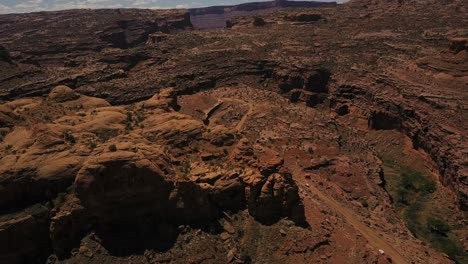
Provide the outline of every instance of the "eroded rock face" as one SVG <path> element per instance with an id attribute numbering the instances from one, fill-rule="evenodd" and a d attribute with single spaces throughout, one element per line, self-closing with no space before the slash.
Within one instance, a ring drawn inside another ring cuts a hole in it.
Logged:
<path id="1" fill-rule="evenodd" d="M 78 247 L 83 237 L 92 228 L 95 221 L 87 209 L 81 205 L 81 201 L 74 195 L 70 195 L 66 197 L 62 196 L 56 199 L 64 199 L 64 201 L 58 201 L 59 203 L 57 210 L 50 220 L 49 234 L 53 252 L 59 259 L 69 258 L 72 250 L 72 249 Z"/>
<path id="2" fill-rule="evenodd" d="M 143 216 L 149 212 L 162 212 L 163 204 L 168 198 L 172 188 L 171 183 L 173 175 L 174 176 L 170 161 L 158 148 L 142 145 L 134 145 L 135 153 L 130 149 L 122 149 L 114 152 L 98 154 L 86 162 L 77 175 L 75 182 L 77 189 L 77 194 L 87 208 L 96 215 L 102 225 L 118 220 L 125 221 L 125 216 L 121 212 L 129 211 L 128 217 L 132 219 L 135 217 Z"/>
<path id="3" fill-rule="evenodd" d="M 303 213 L 303 209 L 301 205 L 296 202 L 300 199 L 298 193 L 298 189 L 290 174 L 284 173 L 275 173 L 263 178 L 249 176 L 246 180 L 250 186 L 247 188 L 249 210 L 253 216 L 267 223 L 271 223 L 276 221 L 284 215 L 290 215 L 297 223 L 304 224 Z"/>
<path id="4" fill-rule="evenodd" d="M 0 255 L 2 256 L 1 263 L 33 263 L 44 262 L 50 250 L 50 244 L 48 236 L 49 209 L 43 206 L 38 205 L 28 208 L 23 212 L 4 215 L 0 218 L 0 242 L 3 246 L 0 250 Z"/>
<path id="5" fill-rule="evenodd" d="M 175 112 L 177 99 L 171 90 L 165 90 L 147 100 L 134 105 L 113 107 L 103 100 L 82 95 L 65 86 L 59 86 L 51 90 L 46 99 L 38 98 L 27 101 L 12 102 L 1 106 L 24 117 L 19 120 L 13 120 L 15 127 L 6 134 L 2 144 L 2 168 L 0 176 L 1 211 L 19 210 L 34 203 L 48 202 L 54 205 L 52 209 L 43 207 L 42 214 L 13 217 L 14 221 L 1 222 L 5 227 L 6 236 L 18 236 L 21 241 L 24 232 L 31 232 L 31 237 L 46 240 L 42 243 L 34 240 L 22 250 L 13 244 L 7 259 L 27 260 L 36 256 L 43 258 L 52 252 L 60 259 L 69 258 L 72 250 L 79 246 L 81 240 L 88 232 L 97 231 L 109 244 L 115 234 L 135 231 L 149 234 L 158 230 L 153 227 L 169 222 L 172 229 L 176 225 L 191 225 L 212 223 L 226 212 L 237 212 L 246 209 L 256 220 L 267 223 L 274 223 L 284 217 L 289 217 L 298 223 L 304 224 L 304 212 L 296 209 L 302 207 L 297 187 L 287 174 L 280 172 L 283 161 L 277 152 L 267 149 L 258 149 L 261 158 L 258 162 L 253 160 L 245 167 L 230 159 L 228 147 L 234 148 L 237 138 L 237 129 L 217 124 L 207 125 L 189 115 Z M 37 121 L 43 113 L 53 113 L 47 121 Z M 223 158 L 230 168 L 220 168 L 215 165 Z M 248 140 L 243 140 L 239 148 L 253 148 Z M 211 152 L 192 151 L 193 145 Z M 36 122 L 32 127 L 25 126 L 23 122 Z M 47 248 L 41 253 L 38 243 Z M 242 162 L 249 157 L 240 157 Z"/>

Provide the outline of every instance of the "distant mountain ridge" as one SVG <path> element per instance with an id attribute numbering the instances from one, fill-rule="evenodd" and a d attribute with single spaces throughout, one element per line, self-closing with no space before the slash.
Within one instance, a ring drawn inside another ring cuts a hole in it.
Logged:
<path id="1" fill-rule="evenodd" d="M 249 14 L 264 10 L 288 8 L 315 8 L 325 6 L 337 6 L 336 2 L 301 1 L 300 1 L 276 0 L 275 1 L 259 2 L 252 2 L 236 5 L 214 6 L 189 9 L 192 23 L 196 28 L 203 29 L 223 27 L 226 20 L 236 16 Z"/>
<path id="2" fill-rule="evenodd" d="M 192 16 L 211 14 L 224 14 L 224 13 L 237 11 L 244 12 L 249 12 L 262 10 L 266 9 L 281 8 L 311 8 L 323 6 L 334 6 L 338 4 L 335 2 L 329 2 L 307 1 L 298 1 L 278 0 L 273 1 L 263 2 L 252 2 L 236 5 L 214 6 L 198 8 L 193 8 L 189 10 Z"/>

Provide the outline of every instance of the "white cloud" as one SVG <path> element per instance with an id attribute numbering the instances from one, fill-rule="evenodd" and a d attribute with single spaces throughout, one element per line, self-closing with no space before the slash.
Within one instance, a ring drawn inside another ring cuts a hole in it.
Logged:
<path id="1" fill-rule="evenodd" d="M 0 14 L 4 14 L 9 13 L 11 12 L 11 8 L 5 5 L 1 4 L 0 5 Z"/>

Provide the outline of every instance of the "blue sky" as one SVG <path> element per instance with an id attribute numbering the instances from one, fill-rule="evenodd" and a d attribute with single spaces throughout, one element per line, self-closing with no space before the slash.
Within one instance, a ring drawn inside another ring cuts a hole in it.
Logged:
<path id="1" fill-rule="evenodd" d="M 11 13 L 28 12 L 50 10 L 58 10 L 80 8 L 183 8 L 207 6 L 220 5 L 226 5 L 237 4 L 245 2 L 253 2 L 254 0 L 233 0 L 229 1 L 223 0 L 0 0 L 0 14 Z M 321 0 L 330 2 L 335 0 Z M 344 0 L 336 0 L 341 2 Z M 263 0 L 255 0 L 259 1 Z"/>

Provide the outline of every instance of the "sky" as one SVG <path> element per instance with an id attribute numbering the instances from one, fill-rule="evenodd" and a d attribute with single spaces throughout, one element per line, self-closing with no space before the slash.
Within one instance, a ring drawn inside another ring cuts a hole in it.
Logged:
<path id="1" fill-rule="evenodd" d="M 157 9 L 170 8 L 185 8 L 220 5 L 232 5 L 246 2 L 263 1 L 266 0 L 233 0 L 229 1 L 225 0 L 0 0 L 0 14 L 13 13 L 19 13 L 39 11 L 46 11 L 81 8 L 153 8 Z M 334 0 L 321 0 L 325 2 L 336 1 Z M 335 0 L 338 2 L 342 2 L 345 0 Z"/>

